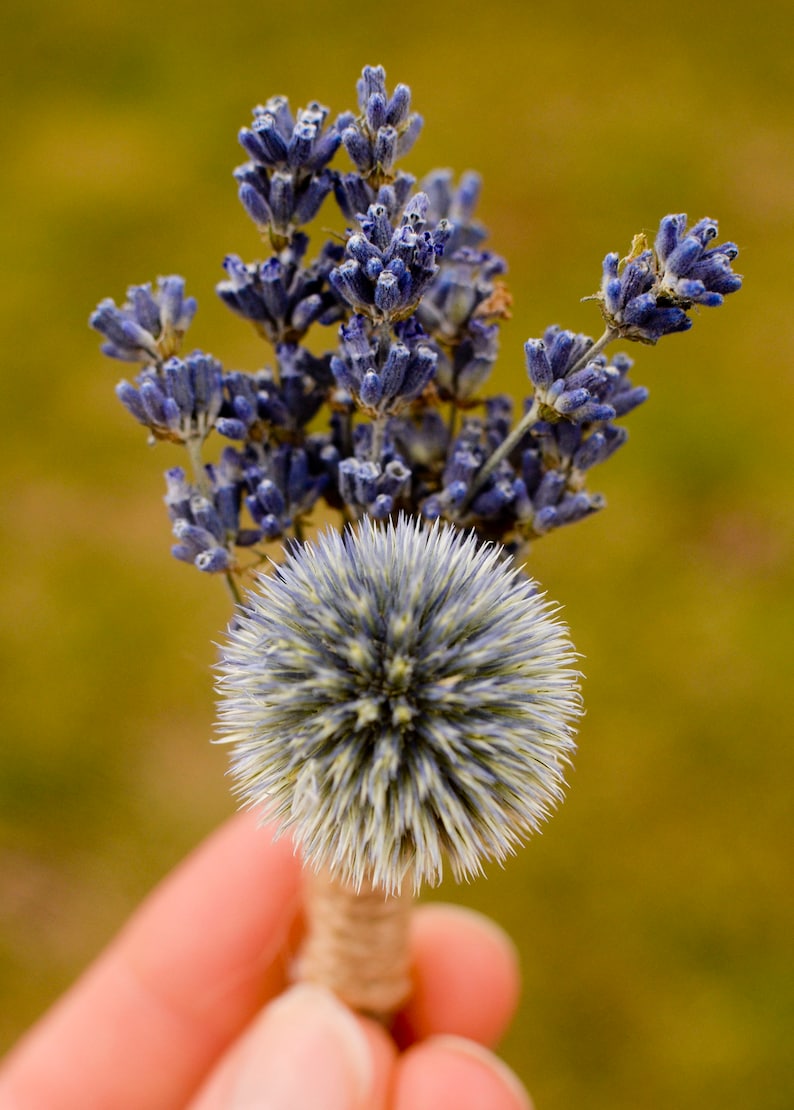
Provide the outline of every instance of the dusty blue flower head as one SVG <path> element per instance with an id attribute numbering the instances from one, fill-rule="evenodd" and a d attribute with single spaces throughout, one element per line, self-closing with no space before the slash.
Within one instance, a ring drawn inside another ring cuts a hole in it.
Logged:
<path id="1" fill-rule="evenodd" d="M 688 330 L 693 323 L 687 312 L 695 305 L 714 307 L 721 305 L 725 295 L 741 288 L 742 278 L 731 270 L 731 262 L 739 255 L 736 245 L 730 242 L 711 246 L 718 233 L 717 222 L 706 217 L 687 230 L 687 215 L 678 214 L 663 217 L 652 249 L 647 247 L 645 237 L 637 235 L 627 258 L 620 260 L 618 253 L 610 253 L 604 258 L 601 291 L 597 294 L 605 320 L 614 333 L 624 338 L 654 344 L 664 335 Z"/>
<path id="2" fill-rule="evenodd" d="M 221 364 L 211 356 L 196 350 L 184 359 L 173 357 L 157 369 L 147 368 L 136 379 L 137 387 L 123 379 L 115 388 L 118 398 L 136 420 L 148 427 L 155 438 L 182 443 L 206 438 L 221 410 L 223 377 Z"/>
<path id="3" fill-rule="evenodd" d="M 329 110 L 315 101 L 293 117 L 287 98 L 277 95 L 255 109 L 252 127 L 240 130 L 239 141 L 252 160 L 234 170 L 240 199 L 248 214 L 263 231 L 267 230 L 275 246 L 286 245 L 294 230 L 312 220 L 333 187 L 333 178 L 326 166 L 338 148 L 341 138 L 335 127 L 324 130 Z"/>
<path id="4" fill-rule="evenodd" d="M 386 206 L 378 204 L 371 205 L 366 212 L 358 217 L 362 232 L 350 235 L 346 244 L 345 261 L 329 273 L 329 280 L 339 296 L 356 311 L 378 322 L 395 323 L 411 315 L 438 272 L 438 257 L 443 254 L 444 246 L 451 233 L 451 226 L 443 219 L 430 230 L 426 229 L 428 200 L 425 194 L 419 192 L 409 200 L 397 227 L 392 226 Z"/>
<path id="5" fill-rule="evenodd" d="M 129 362 L 158 363 L 178 352 L 182 338 L 195 314 L 197 305 L 194 298 L 184 296 L 184 279 L 176 275 L 158 278 L 158 289 L 153 293 L 151 283 L 129 286 L 125 303 L 119 308 L 111 298 L 103 299 L 89 318 L 89 325 L 106 337 L 101 349 L 106 356 Z"/>
<path id="6" fill-rule="evenodd" d="M 368 183 L 375 186 L 393 180 L 393 169 L 395 162 L 409 151 L 419 135 L 423 122 L 421 116 L 411 112 L 411 91 L 405 84 L 398 84 L 390 97 L 386 88 L 386 75 L 383 66 L 365 66 L 357 83 L 359 114 L 345 113 L 337 121 L 345 149 L 359 172 Z"/>
<path id="7" fill-rule="evenodd" d="M 220 716 L 223 741 L 233 745 L 232 770 L 240 796 L 291 831 L 306 860 L 358 885 L 370 880 L 390 891 L 441 881 L 444 857 L 458 880 L 480 872 L 485 859 L 502 860 L 532 832 L 562 797 L 565 767 L 574 749 L 573 724 L 580 710 L 575 655 L 566 631 L 532 581 L 512 565 L 498 545 L 480 545 L 475 536 L 447 525 L 426 526 L 402 517 L 384 527 L 365 519 L 355 531 L 323 533 L 317 543 L 293 548 L 269 577 L 262 575 L 230 631 L 220 667 Z"/>

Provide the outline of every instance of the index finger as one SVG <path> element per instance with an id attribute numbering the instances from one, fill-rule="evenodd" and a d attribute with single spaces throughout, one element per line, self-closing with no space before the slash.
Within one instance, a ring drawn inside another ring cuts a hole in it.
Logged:
<path id="1" fill-rule="evenodd" d="M 207 1072 L 264 1002 L 282 990 L 288 978 L 289 936 L 299 915 L 302 869 L 288 836 L 274 842 L 268 830 L 259 828 L 253 814 L 243 813 L 231 819 L 205 841 L 154 890 L 107 949 L 74 986 L 11 1053 L 0 1075 L 0 1095 L 21 1108 L 47 1106 L 49 1110 L 88 1110 L 112 1105 L 117 1110 L 183 1106 Z"/>

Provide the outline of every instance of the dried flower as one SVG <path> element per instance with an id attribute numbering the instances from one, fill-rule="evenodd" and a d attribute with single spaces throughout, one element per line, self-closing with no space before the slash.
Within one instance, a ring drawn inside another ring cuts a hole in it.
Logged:
<path id="1" fill-rule="evenodd" d="M 324 533 L 315 545 L 293 547 L 269 577 L 262 575 L 229 633 L 220 668 L 220 719 L 224 742 L 233 744 L 232 771 L 240 795 L 291 831 L 307 862 L 357 886 L 370 881 L 391 891 L 441 880 L 444 855 L 458 880 L 480 872 L 485 859 L 502 860 L 535 829 L 562 796 L 565 767 L 574 748 L 572 725 L 580 712 L 574 649 L 550 605 L 498 545 L 480 544 L 475 535 L 444 524 L 426 525 L 400 517 L 394 526 L 365 521 L 354 531 Z"/>

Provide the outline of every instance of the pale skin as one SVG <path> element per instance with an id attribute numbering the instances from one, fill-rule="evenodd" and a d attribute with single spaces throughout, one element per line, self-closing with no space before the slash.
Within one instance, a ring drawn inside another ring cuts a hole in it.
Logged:
<path id="1" fill-rule="evenodd" d="M 154 890 L 92 966 L 20 1042 L 0 1067 L 0 1110 L 294 1110 L 305 1105 L 330 1110 L 531 1110 L 531 1101 L 515 1076 L 491 1051 L 513 1017 L 519 994 L 517 960 L 510 940 L 488 919 L 457 907 L 435 904 L 416 909 L 411 929 L 415 992 L 389 1035 L 381 1025 L 353 1014 L 320 987 L 290 985 L 290 969 L 301 938 L 301 868 L 287 837 L 277 841 L 247 813 L 231 819 L 199 847 Z"/>

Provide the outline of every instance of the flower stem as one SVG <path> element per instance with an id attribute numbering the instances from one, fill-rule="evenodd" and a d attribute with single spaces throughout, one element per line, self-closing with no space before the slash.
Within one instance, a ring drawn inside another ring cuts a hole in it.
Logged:
<path id="1" fill-rule="evenodd" d="M 299 965 L 299 978 L 328 987 L 349 1006 L 387 1023 L 408 997 L 411 987 L 408 935 L 412 897 L 407 891 L 399 895 L 388 895 L 383 889 L 365 885 L 360 891 L 324 871 L 316 873 L 306 870 L 307 891 L 306 896 L 309 932 Z"/>
<path id="2" fill-rule="evenodd" d="M 538 418 L 539 406 L 537 399 L 533 399 L 533 404 L 513 430 L 488 458 L 475 477 L 463 508 L 467 507 L 502 460 L 508 456 Z M 566 373 L 566 377 L 581 369 L 594 358 L 616 337 L 617 332 L 608 326 L 604 332 L 587 350 Z"/>
<path id="3" fill-rule="evenodd" d="M 203 462 L 201 450 L 203 439 L 197 435 L 186 439 L 185 444 L 187 450 L 196 484 L 202 496 L 211 500 L 211 486 Z"/>
<path id="4" fill-rule="evenodd" d="M 525 415 L 503 442 L 491 454 L 477 474 L 470 489 L 464 508 L 469 504 L 486 482 L 492 473 L 502 460 L 508 456 L 530 427 L 538 420 L 539 406 L 537 399 L 533 399 L 533 404 Z"/>
<path id="5" fill-rule="evenodd" d="M 242 595 L 237 583 L 234 578 L 234 573 L 230 570 L 225 571 L 225 578 L 227 587 L 236 606 L 242 606 Z"/>

